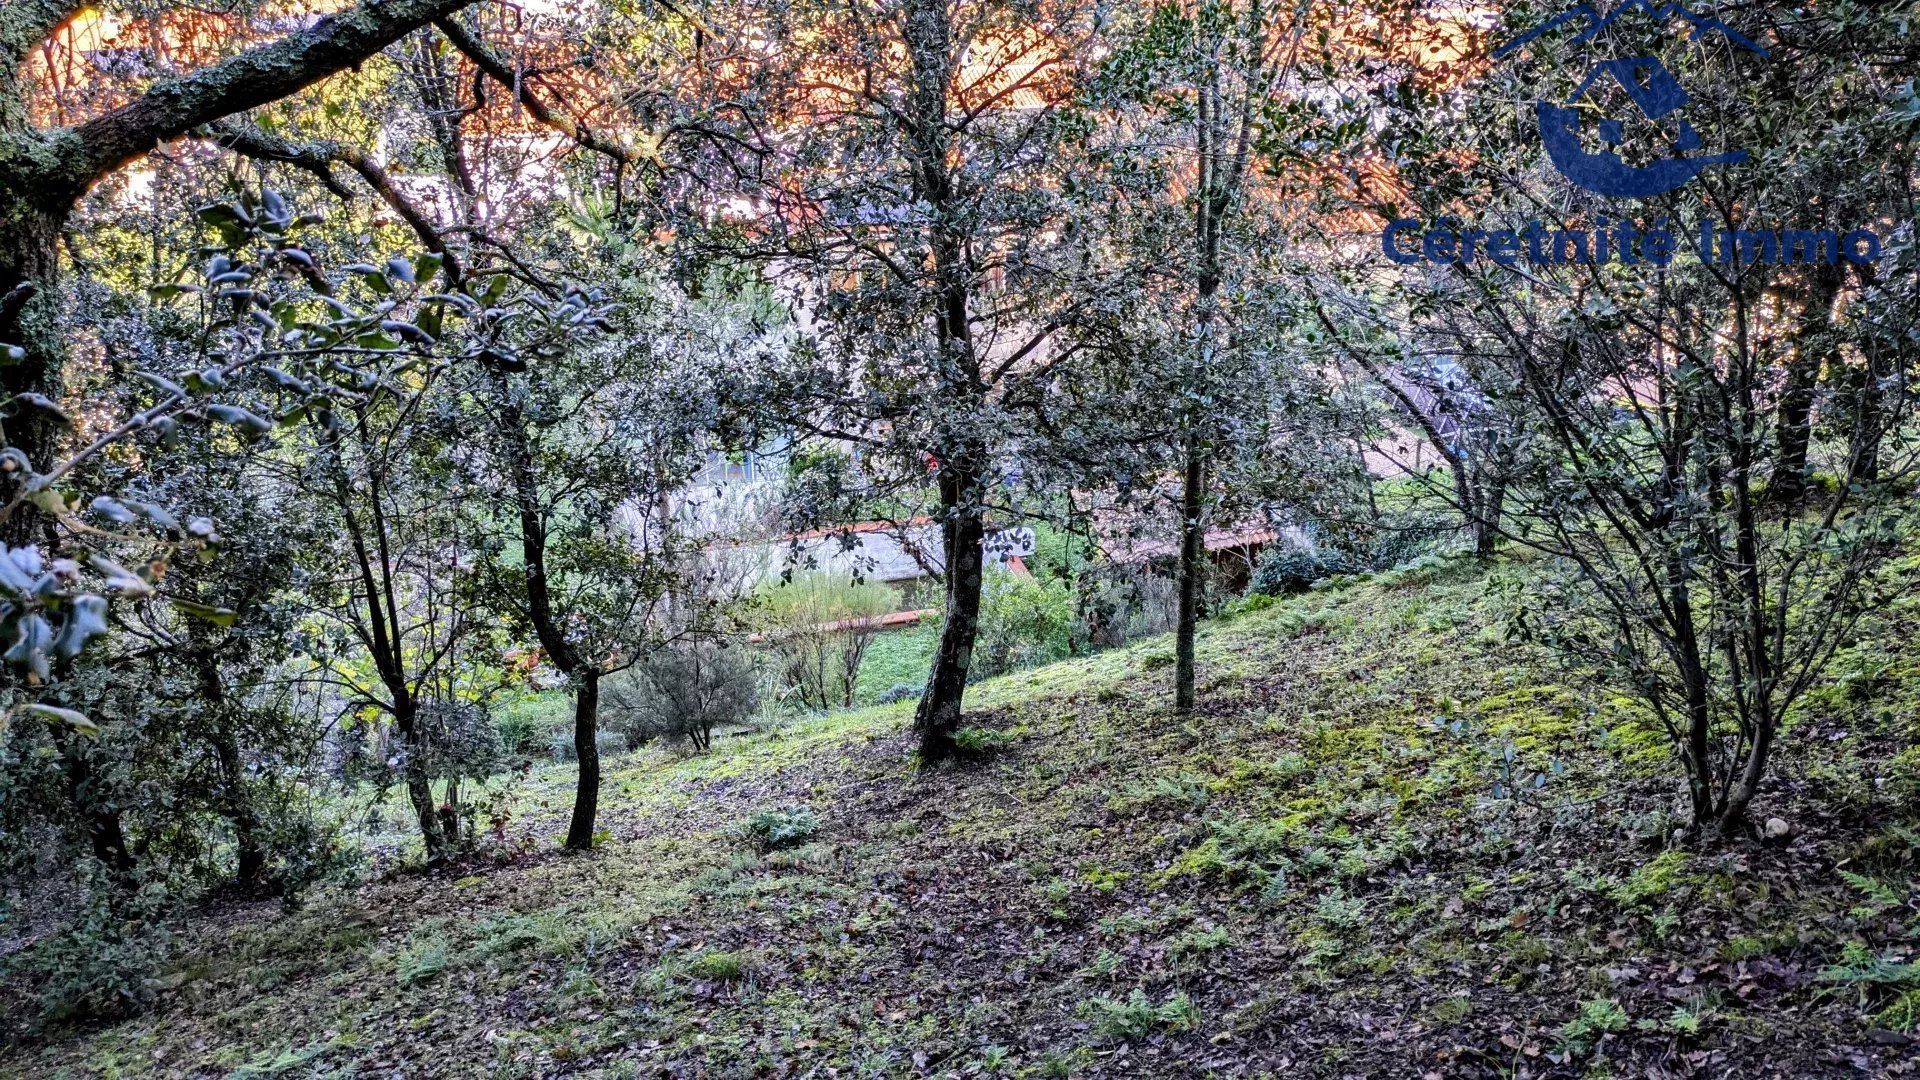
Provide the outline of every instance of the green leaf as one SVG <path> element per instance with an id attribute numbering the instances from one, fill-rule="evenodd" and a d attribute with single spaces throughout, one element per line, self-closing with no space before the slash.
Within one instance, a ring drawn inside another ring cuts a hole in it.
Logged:
<path id="1" fill-rule="evenodd" d="M 235 406 L 219 404 L 210 404 L 206 407 L 209 415 L 221 422 L 237 427 L 243 428 L 255 435 L 261 435 L 271 432 L 274 428 L 274 423 L 246 409 Z"/>
<path id="2" fill-rule="evenodd" d="M 150 383 L 164 394 L 171 396 L 186 396 L 187 391 L 180 385 L 162 376 L 147 371 L 136 371 L 136 375 Z"/>
<path id="3" fill-rule="evenodd" d="M 203 620 L 223 628 L 231 627 L 237 619 L 237 612 L 228 608 L 211 606 L 175 598 L 171 603 L 175 609 L 185 615 Z"/>
<path id="4" fill-rule="evenodd" d="M 27 615 L 19 621 L 18 635 L 14 643 L 3 655 L 4 659 L 17 667 L 25 669 L 43 681 L 50 677 L 50 664 L 46 651 L 53 638 L 52 628 L 43 616 L 36 613 Z"/>
<path id="5" fill-rule="evenodd" d="M 51 414 L 55 417 L 62 426 L 72 427 L 71 419 L 67 415 L 53 400 L 40 393 L 26 392 L 15 395 L 12 400 Z"/>
<path id="6" fill-rule="evenodd" d="M 70 660 L 80 655 L 93 640 L 106 634 L 109 628 L 106 621 L 107 601 L 100 596 L 84 595 L 71 600 L 69 613 L 53 645 L 55 655 L 64 660 Z"/>
<path id="7" fill-rule="evenodd" d="M 117 524 L 133 524 L 137 519 L 137 515 L 124 504 L 109 496 L 102 495 L 92 500 L 90 507 L 94 512 Z"/>
<path id="8" fill-rule="evenodd" d="M 96 554 L 89 558 L 89 563 L 104 579 L 104 589 L 138 599 L 153 595 L 154 589 L 149 581 L 104 556 Z"/>
<path id="9" fill-rule="evenodd" d="M 71 709 L 39 703 L 29 703 L 21 706 L 21 710 L 41 717 L 49 721 L 66 725 L 88 738 L 97 738 L 101 732 L 99 726 L 83 713 Z"/>

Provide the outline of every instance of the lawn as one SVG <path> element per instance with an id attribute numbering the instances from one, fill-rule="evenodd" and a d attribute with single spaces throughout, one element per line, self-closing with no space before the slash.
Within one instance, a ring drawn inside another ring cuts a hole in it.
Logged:
<path id="1" fill-rule="evenodd" d="M 603 799 L 608 840 L 589 857 L 558 852 L 570 774 L 545 766 L 504 791 L 509 821 L 488 853 L 441 875 L 401 867 L 364 886 L 331 888 L 291 915 L 267 904 L 212 910 L 183 928 L 160 1010 L 108 1029 L 64 1032 L 2 1060 L 0 1074 L 25 1077 L 1046 1076 L 1888 1076 L 1914 1073 L 1920 992 L 1914 871 L 1920 755 L 1915 749 L 1920 601 L 1909 595 L 1880 610 L 1797 718 L 1759 812 L 1789 829 L 1773 841 L 1695 850 L 1675 842 L 1675 773 L 1662 740 L 1623 702 L 1580 688 L 1559 664 L 1507 641 L 1488 572 L 1457 563 L 1341 584 L 1207 624 L 1201 636 L 1201 710 L 1184 722 L 1168 713 L 1169 643 L 1161 640 L 983 682 L 968 695 L 979 762 L 916 773 L 909 761 L 908 704 L 839 713 L 733 739 L 701 758 L 651 751 L 615 760 Z"/>

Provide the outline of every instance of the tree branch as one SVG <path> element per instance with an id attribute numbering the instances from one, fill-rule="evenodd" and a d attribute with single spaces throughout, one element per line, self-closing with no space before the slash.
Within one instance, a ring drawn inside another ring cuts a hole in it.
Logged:
<path id="1" fill-rule="evenodd" d="M 275 136 L 239 120 L 225 119 L 208 126 L 207 131 L 219 145 L 254 159 L 285 163 L 316 175 L 329 190 L 344 200 L 352 196 L 331 172 L 334 164 L 343 165 L 361 176 L 372 190 L 409 225 L 424 246 L 442 257 L 442 272 L 449 286 L 456 286 L 464 276 L 464 268 L 457 254 L 448 247 L 439 227 L 394 184 L 389 173 L 359 148 L 331 141 L 297 143 Z"/>
<path id="2" fill-rule="evenodd" d="M 85 0 L 8 0 L 0 9 L 0 82 L 10 83 L 17 80 L 20 68 L 31 51 L 77 13 L 84 5 Z"/>
<path id="3" fill-rule="evenodd" d="M 82 187 L 169 140 L 219 119 L 277 101 L 346 68 L 358 65 L 407 33 L 467 6 L 475 0 L 367 0 L 340 14 L 323 17 L 309 27 L 177 79 L 158 82 L 129 104 L 63 132 L 78 143 L 67 180 Z"/>
<path id="4" fill-rule="evenodd" d="M 622 164 L 629 165 L 651 163 L 651 159 L 596 133 L 584 125 L 549 108 L 534 92 L 526 71 L 515 67 L 496 53 L 474 33 L 450 18 L 440 17 L 433 23 L 455 48 L 464 55 L 485 75 L 509 90 L 536 121 L 569 137 L 582 147 L 594 151 Z"/>

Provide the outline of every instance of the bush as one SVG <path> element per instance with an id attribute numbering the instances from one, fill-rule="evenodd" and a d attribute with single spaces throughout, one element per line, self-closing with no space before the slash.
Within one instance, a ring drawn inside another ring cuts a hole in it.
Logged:
<path id="1" fill-rule="evenodd" d="M 570 726 L 571 716 L 570 701 L 564 693 L 544 692 L 523 695 L 495 709 L 494 720 L 498 742 L 503 753 L 523 757 L 534 754 L 547 744 L 552 728 Z"/>
<path id="2" fill-rule="evenodd" d="M 571 726 L 554 728 L 549 734 L 549 749 L 554 761 L 563 764 L 575 761 L 574 734 Z M 603 756 L 624 752 L 630 748 L 626 735 L 616 730 L 604 726 L 596 731 L 595 744 L 599 752 Z"/>
<path id="3" fill-rule="evenodd" d="M 609 689 L 607 704 L 608 726 L 623 735 L 628 746 L 637 746 L 655 738 L 684 741 L 701 751 L 710 750 L 715 729 L 745 723 L 759 708 L 759 674 L 745 649 L 718 644 L 696 643 L 660 649 Z"/>
<path id="4" fill-rule="evenodd" d="M 1462 528 L 1458 515 L 1408 511 L 1384 515 L 1376 527 L 1366 551 L 1365 569 L 1383 569 L 1395 567 L 1426 555 L 1441 554 L 1457 540 Z"/>
<path id="5" fill-rule="evenodd" d="M 1145 565 L 1107 565 L 1085 567 L 1077 579 L 1077 605 L 1075 635 L 1094 649 L 1118 647 L 1142 638 L 1157 636 L 1172 630 L 1175 624 L 1177 611 L 1177 582 Z"/>
<path id="6" fill-rule="evenodd" d="M 875 699 L 878 704 L 892 704 L 907 701 L 917 701 L 923 693 L 923 687 L 905 683 L 897 683 Z"/>
<path id="7" fill-rule="evenodd" d="M 1281 543 L 1268 547 L 1260 557 L 1248 586 L 1251 594 L 1276 596 L 1305 591 L 1318 581 L 1400 566 L 1420 559 L 1445 554 L 1462 531 L 1456 516 L 1429 512 L 1397 511 L 1386 513 L 1357 534 L 1347 533 L 1331 539 L 1311 529 L 1308 543 Z"/>
<path id="8" fill-rule="evenodd" d="M 173 899 L 162 885 L 152 882 L 130 894 L 110 880 L 99 864 L 87 861 L 78 877 L 85 903 L 76 921 L 63 931 L 5 958 L 2 974 L 19 979 L 37 992 L 40 1021 L 56 1023 L 121 1019 L 143 1010 L 153 998 L 152 981 L 167 953 L 170 942 L 164 928 L 164 916 Z"/>
<path id="9" fill-rule="evenodd" d="M 975 677 L 982 678 L 1071 656 L 1075 604 L 1071 586 L 1056 579 L 1044 580 L 1001 572 L 989 573 L 983 592 L 981 617 L 972 670 Z"/>
<path id="10" fill-rule="evenodd" d="M 1258 560 L 1250 581 L 1250 591 L 1259 595 L 1276 596 L 1306 591 L 1315 581 L 1352 571 L 1356 568 L 1352 559 L 1344 553 L 1329 545 L 1276 544 L 1265 549 Z"/>
<path id="11" fill-rule="evenodd" d="M 897 608 L 899 596 L 885 584 L 857 583 L 847 577 L 822 573 L 797 575 L 792 581 L 762 591 L 757 595 L 763 631 L 770 648 L 779 659 L 785 691 L 807 709 L 817 711 L 854 704 L 858 672 L 869 645 L 879 628 L 873 622 Z"/>
<path id="12" fill-rule="evenodd" d="M 819 817 L 810 809 L 805 807 L 760 810 L 735 828 L 735 834 L 764 852 L 793 847 L 806 842 L 818 834 L 820 827 Z"/>

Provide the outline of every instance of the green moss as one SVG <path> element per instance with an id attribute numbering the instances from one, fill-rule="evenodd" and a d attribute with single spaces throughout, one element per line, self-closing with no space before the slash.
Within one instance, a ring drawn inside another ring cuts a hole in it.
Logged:
<path id="1" fill-rule="evenodd" d="M 748 969 L 747 961 L 738 953 L 721 951 L 704 951 L 688 962 L 687 971 L 692 977 L 709 981 L 734 982 L 744 978 Z"/>
<path id="2" fill-rule="evenodd" d="M 1430 1008 L 1429 1014 L 1438 1025 L 1451 1027 L 1458 1024 L 1467 1018 L 1473 1011 L 1473 1004 L 1471 998 L 1464 996 L 1451 996 L 1443 999 Z"/>
<path id="3" fill-rule="evenodd" d="M 1608 897 L 1625 906 L 1641 906 L 1663 897 L 1689 880 L 1685 872 L 1692 858 L 1690 853 L 1679 850 L 1668 850 L 1661 853 L 1635 870 L 1627 879 L 1606 890 Z"/>

